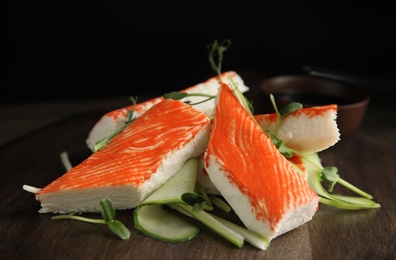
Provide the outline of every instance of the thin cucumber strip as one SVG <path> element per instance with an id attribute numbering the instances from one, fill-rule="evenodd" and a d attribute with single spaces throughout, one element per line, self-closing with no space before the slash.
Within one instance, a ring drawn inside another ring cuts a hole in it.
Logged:
<path id="1" fill-rule="evenodd" d="M 257 233 L 247 229 L 229 221 L 219 217 L 212 214 L 210 215 L 226 226 L 230 228 L 242 236 L 243 236 L 244 240 L 245 240 L 252 245 L 262 250 L 266 250 L 270 244 L 270 240 L 264 237 Z"/>
<path id="2" fill-rule="evenodd" d="M 172 207 L 180 208 L 182 210 L 186 211 L 186 213 L 202 223 L 230 242 L 236 246 L 240 248 L 244 245 L 244 237 L 239 234 L 232 229 L 225 225 L 220 222 L 210 214 L 203 210 L 198 211 L 194 212 L 191 206 L 186 204 L 180 203 L 172 204 Z"/>
<path id="3" fill-rule="evenodd" d="M 196 177 L 198 164 L 198 158 L 189 158 L 180 170 L 165 183 L 146 198 L 141 204 L 142 205 L 151 204 L 155 203 L 160 204 L 183 202 L 181 196 L 185 193 L 193 192 L 195 188 Z"/>
<path id="4" fill-rule="evenodd" d="M 199 233 L 200 229 L 185 219 L 170 212 L 163 208 L 163 205 L 159 204 L 152 204 L 150 205 L 146 205 L 140 206 L 134 210 L 134 219 L 135 227 L 139 230 L 146 235 L 150 237 L 164 242 L 177 243 L 181 243 L 189 240 L 196 236 Z"/>

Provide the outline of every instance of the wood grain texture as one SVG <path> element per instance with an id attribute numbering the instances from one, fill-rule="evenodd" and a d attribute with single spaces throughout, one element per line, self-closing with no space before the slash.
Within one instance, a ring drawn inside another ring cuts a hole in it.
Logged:
<path id="1" fill-rule="evenodd" d="M 65 172 L 58 155 L 63 151 L 67 151 L 73 164 L 77 164 L 91 154 L 85 144 L 85 140 L 89 131 L 103 112 L 78 115 L 45 127 L 0 147 L 0 168 L 1 184 L 0 195 L 2 199 L 0 206 L 0 259 L 182 259 L 364 259 L 396 259 L 396 205 L 394 197 L 396 177 L 395 147 L 374 137 L 360 133 L 352 138 L 341 142 L 320 154 L 324 165 L 336 165 L 339 169 L 341 177 L 374 196 L 375 201 L 381 204 L 382 208 L 371 210 L 345 211 L 321 205 L 318 212 L 310 222 L 273 240 L 267 250 L 263 251 L 256 248 L 247 243 L 241 248 L 237 248 L 202 225 L 201 231 L 195 238 L 188 242 L 180 244 L 169 244 L 146 237 L 134 228 L 133 217 L 133 210 L 117 211 L 117 218 L 131 230 L 131 238 L 127 241 L 121 241 L 104 226 L 66 220 L 51 221 L 52 214 L 38 214 L 40 206 L 32 194 L 22 190 L 22 185 L 26 184 L 38 187 L 43 187 Z M 229 213 L 226 218 L 239 222 L 234 213 Z M 89 217 L 99 218 L 98 214 L 83 214 Z M 338 191 L 345 193 L 340 187 L 336 186 Z"/>

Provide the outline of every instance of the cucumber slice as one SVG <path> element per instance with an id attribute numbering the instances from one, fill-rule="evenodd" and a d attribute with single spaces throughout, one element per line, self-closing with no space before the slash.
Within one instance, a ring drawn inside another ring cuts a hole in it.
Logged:
<path id="1" fill-rule="evenodd" d="M 200 230 L 194 225 L 185 219 L 174 214 L 165 209 L 162 204 L 152 204 L 150 205 L 146 205 L 140 206 L 134 210 L 134 217 L 135 227 L 139 230 L 146 235 L 150 237 L 164 242 L 179 243 L 187 241 L 193 238 Z"/>

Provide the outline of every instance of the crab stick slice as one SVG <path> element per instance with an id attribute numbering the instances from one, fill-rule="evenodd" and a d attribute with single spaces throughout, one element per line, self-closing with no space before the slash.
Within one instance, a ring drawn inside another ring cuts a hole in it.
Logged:
<path id="1" fill-rule="evenodd" d="M 127 119 L 127 110 L 134 110 L 134 116 L 138 117 L 144 113 L 149 108 L 163 100 L 163 96 L 157 97 L 141 103 L 136 104 L 136 106 L 131 105 L 126 107 L 111 111 L 102 116 L 99 120 L 93 127 L 89 133 L 86 142 L 87 146 L 92 150 L 97 142 L 113 133 L 124 125 Z M 179 91 L 190 93 L 205 93 L 213 96 L 217 94 L 219 86 L 219 77 L 215 76 L 202 83 L 201 83 Z M 227 81 L 229 77 L 237 84 L 240 91 L 244 93 L 250 89 L 244 83 L 243 79 L 235 71 L 229 71 L 221 74 L 221 81 Z M 214 99 L 206 102 L 201 103 L 194 106 L 199 110 L 209 116 L 212 114 L 214 106 Z M 201 101 L 205 99 L 204 97 L 187 97 L 181 100 L 186 101 L 190 101 L 193 103 Z"/>
<path id="2" fill-rule="evenodd" d="M 311 153 L 323 151 L 337 143 L 340 139 L 339 129 L 336 122 L 338 105 L 334 104 L 305 108 L 292 112 L 283 117 L 277 133 L 276 134 L 277 136 L 285 145 L 302 153 Z M 277 116 L 275 113 L 269 114 L 255 115 L 255 118 L 262 128 L 274 131 L 276 123 Z"/>
<path id="3" fill-rule="evenodd" d="M 260 234 L 270 240 L 278 236 L 296 228 L 311 220 L 318 208 L 319 199 L 317 195 L 310 187 L 302 174 L 280 153 L 257 123 L 235 97 L 231 88 L 223 83 L 216 98 L 215 112 L 205 157 L 205 167 L 210 179 L 221 194 L 227 201 L 247 228 Z"/>
<path id="4" fill-rule="evenodd" d="M 36 193 L 36 200 L 41 202 L 40 213 L 52 212 L 57 213 L 80 212 L 100 212 L 99 203 L 105 196 L 113 202 L 115 209 L 126 209 L 136 207 L 152 192 L 163 184 L 179 170 L 190 157 L 197 157 L 205 151 L 210 131 L 210 119 L 200 111 L 182 101 L 166 99 L 153 106 L 115 137 L 111 141 L 103 150 L 99 150 Z"/>

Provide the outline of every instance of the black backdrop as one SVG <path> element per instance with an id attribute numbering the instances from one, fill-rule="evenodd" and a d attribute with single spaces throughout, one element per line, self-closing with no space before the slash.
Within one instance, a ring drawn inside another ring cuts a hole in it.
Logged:
<path id="1" fill-rule="evenodd" d="M 17 102 L 45 100 L 70 100 L 95 97 L 118 96 L 126 97 L 151 93 L 162 93 L 187 87 L 203 81 L 214 74 L 209 65 L 207 45 L 215 40 L 230 39 L 232 43 L 224 58 L 223 70 L 245 70 L 254 71 L 264 76 L 301 72 L 301 67 L 305 65 L 316 66 L 376 77 L 391 78 L 395 76 L 396 43 L 395 36 L 395 17 L 390 7 L 376 2 L 337 5 L 324 2 L 310 4 L 299 1 L 288 3 L 277 1 L 265 1 L 254 3 L 231 1 L 205 4 L 201 1 L 184 1 L 177 5 L 164 1 L 157 3 L 148 2 L 136 4 L 100 1 L 92 3 L 57 1 L 46 3 L 39 1 L 31 1 L 23 4 L 17 1 L 6 1 L 3 10 L 4 37 L 3 58 L 1 102 Z"/>

